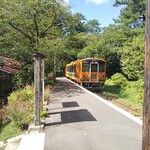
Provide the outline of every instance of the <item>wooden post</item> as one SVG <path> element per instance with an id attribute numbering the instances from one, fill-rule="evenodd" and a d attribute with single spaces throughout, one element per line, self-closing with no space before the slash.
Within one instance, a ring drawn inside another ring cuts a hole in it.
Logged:
<path id="1" fill-rule="evenodd" d="M 44 78 L 45 74 L 43 73 L 45 72 L 44 69 L 45 71 L 44 60 L 42 60 L 42 68 L 40 69 L 42 69 L 41 73 L 42 87 L 42 100 L 44 104 Z M 42 108 L 43 108 L 43 107 L 42 106 Z"/>
<path id="2" fill-rule="evenodd" d="M 144 82 L 144 96 L 143 113 L 143 124 L 142 141 L 142 150 L 150 150 L 150 1 L 148 0 L 146 0 L 146 32 L 145 36 L 146 34 L 145 49 L 145 72 L 144 79 L 145 77 Z"/>
<path id="3" fill-rule="evenodd" d="M 44 55 L 38 52 L 34 52 L 34 122 L 35 126 L 37 126 L 41 124 L 40 117 L 40 110 L 42 106 L 43 108 L 42 93 L 42 81 L 41 76 L 42 72 L 41 74 L 42 69 L 41 68 L 42 60 L 44 57 Z"/>

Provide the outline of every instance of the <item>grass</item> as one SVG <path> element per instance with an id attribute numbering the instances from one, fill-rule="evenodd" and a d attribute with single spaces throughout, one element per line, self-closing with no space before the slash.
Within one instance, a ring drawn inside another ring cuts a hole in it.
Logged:
<path id="1" fill-rule="evenodd" d="M 25 132 L 26 131 L 21 130 L 18 126 L 15 125 L 15 123 L 11 122 L 7 124 L 0 129 L 0 141 L 5 141 L 10 138 L 13 137 L 17 136 Z"/>
<path id="2" fill-rule="evenodd" d="M 125 83 L 122 87 L 122 85 L 116 84 L 116 82 L 112 82 L 114 81 L 110 79 L 108 80 L 107 80 L 104 87 L 103 92 L 97 94 L 99 95 L 113 103 L 118 106 L 121 107 L 126 110 L 127 109 L 123 107 L 125 106 L 130 107 L 132 109 L 138 112 L 140 117 L 142 116 L 143 103 L 144 93 L 143 81 L 141 80 L 133 82 L 134 81 L 126 81 L 126 85 Z M 120 102 L 122 105 L 122 106 L 119 104 Z"/>
<path id="3" fill-rule="evenodd" d="M 26 130 L 31 122 L 33 122 L 33 118 L 34 110 L 33 111 L 34 103 L 34 87 L 32 86 L 27 86 L 23 89 L 19 89 L 10 94 L 10 95 L 8 98 L 8 103 L 4 110 L 4 108 L 0 108 L 1 109 L 0 114 L 0 141 L 5 141 L 10 138 L 21 134 L 26 131 Z M 50 87 L 47 87 L 45 90 L 44 96 L 44 100 L 48 100 L 49 98 L 49 93 Z M 41 111 L 41 117 L 43 117 L 45 116 L 47 112 L 45 111 Z M 10 121 L 11 119 L 11 123 Z"/>

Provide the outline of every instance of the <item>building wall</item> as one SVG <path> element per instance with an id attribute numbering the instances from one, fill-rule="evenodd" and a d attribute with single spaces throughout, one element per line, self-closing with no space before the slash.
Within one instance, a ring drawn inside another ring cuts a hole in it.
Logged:
<path id="1" fill-rule="evenodd" d="M 4 97 L 8 96 L 8 94 L 12 92 L 13 86 L 12 82 L 13 78 L 13 75 L 2 71 L 0 71 L 0 99 L 2 99 Z"/>

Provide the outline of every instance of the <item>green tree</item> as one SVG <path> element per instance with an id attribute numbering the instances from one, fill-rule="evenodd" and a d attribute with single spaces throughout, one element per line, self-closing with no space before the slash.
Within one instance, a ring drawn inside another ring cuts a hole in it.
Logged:
<path id="1" fill-rule="evenodd" d="M 86 30 L 87 33 L 100 32 L 101 31 L 100 24 L 98 21 L 99 20 L 94 19 L 92 20 L 87 21 L 87 24 L 86 22 L 85 27 L 87 31 Z"/>
<path id="2" fill-rule="evenodd" d="M 98 35 L 96 40 L 96 38 L 93 38 L 93 40 L 90 40 L 87 45 L 82 51 L 78 53 L 78 57 L 81 58 L 92 57 L 96 57 L 105 59 L 107 62 L 107 76 L 109 77 L 117 72 L 121 72 L 121 63 L 120 61 L 123 44 L 126 40 L 126 36 L 123 31 L 119 26 L 113 25 L 111 25 L 103 29 L 102 33 L 99 34 L 99 37 Z"/>
<path id="3" fill-rule="evenodd" d="M 1 51 L 1 55 L 8 56 L 20 61 L 22 64 L 22 70 L 18 78 L 22 82 L 33 81 L 33 51 L 40 51 L 46 54 L 51 52 L 52 50 L 47 47 L 44 43 L 48 41 L 53 43 L 58 37 L 62 40 L 64 36 L 69 33 L 69 29 L 72 28 L 67 24 L 68 20 L 72 17 L 71 13 L 68 7 L 65 6 L 55 0 L 48 1 L 36 0 L 24 1 L 19 1 L 15 0 L 11 1 L 6 0 L 4 1 L 0 1 L 0 27 L 2 27 L 0 30 L 1 33 L 0 38 L 0 44 L 2 48 Z M 55 58 L 52 56 L 45 60 L 51 64 L 51 58 Z M 55 45 L 54 47 L 51 46 L 52 49 L 55 49 Z"/>
<path id="4" fill-rule="evenodd" d="M 140 30 L 139 35 L 134 37 L 132 41 L 130 42 L 128 42 L 124 45 L 121 58 L 122 69 L 124 74 L 129 78 L 127 79 L 134 80 L 138 80 L 139 78 L 143 78 L 144 72 L 144 35 L 143 30 Z"/>
<path id="5" fill-rule="evenodd" d="M 146 4 L 146 1 L 144 0 L 129 0 L 126 6 L 127 7 L 124 7 L 121 11 L 120 15 L 119 15 L 118 19 L 115 20 L 115 22 L 121 24 L 125 26 L 127 26 L 131 28 L 137 28 L 141 27 L 144 23 L 142 19 L 145 19 L 145 15 L 146 7 L 145 8 Z"/>

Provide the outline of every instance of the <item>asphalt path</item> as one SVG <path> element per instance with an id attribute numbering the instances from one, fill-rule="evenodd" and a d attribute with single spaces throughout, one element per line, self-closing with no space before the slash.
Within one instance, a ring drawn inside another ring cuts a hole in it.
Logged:
<path id="1" fill-rule="evenodd" d="M 47 150 L 141 150 L 142 136 L 142 127 L 139 123 L 135 122 L 136 118 L 133 119 L 133 120 L 118 111 L 115 108 L 111 107 L 104 102 L 99 100 L 96 96 L 94 96 L 85 90 L 68 81 L 67 79 L 63 78 L 58 78 L 57 83 L 53 92 L 50 99 L 50 103 L 48 106 L 48 115 L 46 119 L 46 125 L 44 131 L 46 135 L 45 140 L 45 144 L 44 149 Z"/>

